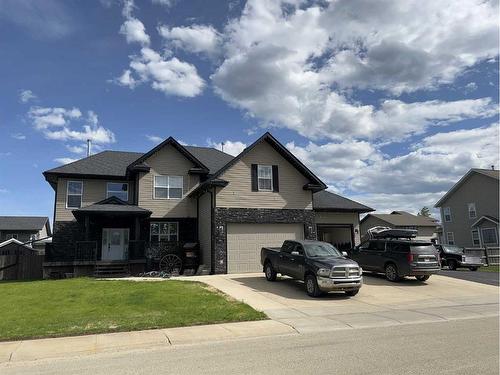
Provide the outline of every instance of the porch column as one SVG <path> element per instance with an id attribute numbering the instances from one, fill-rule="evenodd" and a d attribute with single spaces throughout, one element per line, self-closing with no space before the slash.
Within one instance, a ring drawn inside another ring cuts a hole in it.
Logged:
<path id="1" fill-rule="evenodd" d="M 140 220 L 137 216 L 135 219 L 135 232 L 134 236 L 135 240 L 140 240 Z"/>

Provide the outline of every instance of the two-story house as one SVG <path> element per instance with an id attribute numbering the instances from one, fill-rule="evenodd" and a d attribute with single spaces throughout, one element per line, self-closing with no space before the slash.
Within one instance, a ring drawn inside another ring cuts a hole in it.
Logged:
<path id="1" fill-rule="evenodd" d="M 332 243 L 359 243 L 359 213 L 373 211 L 368 207 L 326 191 L 326 185 L 270 134 L 266 133 L 234 158 L 214 148 L 183 146 L 171 137 L 146 153 L 105 151 L 43 173 L 55 192 L 55 202 L 53 247 L 45 262 L 46 276 L 51 272 L 71 272 L 77 274 L 91 274 L 96 264 L 110 262 L 126 262 L 133 273 L 144 269 L 146 262 L 144 248 L 149 244 L 167 242 L 197 242 L 200 247 L 200 263 L 212 273 L 260 272 L 260 247 L 265 246 L 280 246 L 284 239 L 316 239 L 318 232 L 330 234 L 328 238 Z M 316 211 L 319 217 L 318 227 L 316 220 Z"/>
<path id="2" fill-rule="evenodd" d="M 27 216 L 0 216 L 0 246 L 10 240 L 16 240 L 15 243 L 20 244 L 25 243 L 27 246 L 43 252 L 45 248 L 46 239 L 51 236 L 51 231 L 49 219 L 47 217 Z"/>
<path id="3" fill-rule="evenodd" d="M 443 243 L 454 244 L 465 247 L 498 246 L 499 242 L 498 234 L 499 220 L 499 170 L 491 169 L 470 169 L 434 206 L 440 209 L 443 232 Z"/>
<path id="4" fill-rule="evenodd" d="M 368 214 L 362 218 L 360 224 L 362 236 L 366 234 L 369 229 L 378 226 L 401 229 L 410 229 L 417 230 L 417 239 L 429 241 L 438 239 L 438 235 L 437 233 L 438 227 L 437 220 L 430 217 L 415 215 L 405 211 L 394 211 L 389 214 Z"/>

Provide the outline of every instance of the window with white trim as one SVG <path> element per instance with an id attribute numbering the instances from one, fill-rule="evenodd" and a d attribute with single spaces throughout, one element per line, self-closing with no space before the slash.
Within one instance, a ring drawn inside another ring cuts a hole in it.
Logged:
<path id="1" fill-rule="evenodd" d="M 66 208 L 80 208 L 82 204 L 83 186 L 83 182 L 81 181 L 68 181 L 67 186 L 67 195 Z"/>
<path id="2" fill-rule="evenodd" d="M 496 228 L 492 227 L 490 228 L 481 228 L 481 236 L 483 244 L 488 245 L 494 245 L 498 244 L 498 239 L 497 232 Z"/>
<path id="3" fill-rule="evenodd" d="M 272 166 L 268 165 L 258 165 L 258 190 L 261 191 L 272 191 L 273 189 L 272 182 L 273 178 L 272 171 Z"/>
<path id="4" fill-rule="evenodd" d="M 150 222 L 150 242 L 155 242 L 178 241 L 179 236 L 178 235 L 178 222 Z"/>
<path id="5" fill-rule="evenodd" d="M 477 216 L 476 207 L 475 203 L 468 203 L 468 210 L 469 218 L 472 219 L 476 218 Z"/>
<path id="6" fill-rule="evenodd" d="M 447 232 L 446 235 L 447 244 L 452 245 L 456 244 L 455 243 L 454 238 L 454 233 L 452 232 Z"/>
<path id="7" fill-rule="evenodd" d="M 451 222 L 452 220 L 451 212 L 451 208 L 449 207 L 444 207 L 443 209 L 443 213 L 444 221 L 447 222 Z"/>
<path id="8" fill-rule="evenodd" d="M 128 201 L 128 183 L 108 182 L 107 185 L 106 198 L 108 198 L 112 196 L 114 196 L 126 202 Z"/>
<path id="9" fill-rule="evenodd" d="M 477 229 L 473 229 L 472 231 L 471 229 L 472 241 L 473 246 L 480 246 L 480 242 L 479 231 Z"/>
<path id="10" fill-rule="evenodd" d="M 158 175 L 154 177 L 154 188 L 153 195 L 154 199 L 178 199 L 182 198 L 183 194 L 183 176 L 172 176 Z"/>

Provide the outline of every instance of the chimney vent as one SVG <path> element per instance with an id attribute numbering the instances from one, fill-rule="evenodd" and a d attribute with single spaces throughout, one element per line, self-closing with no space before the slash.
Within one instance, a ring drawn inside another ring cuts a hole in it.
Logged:
<path id="1" fill-rule="evenodd" d="M 91 154 L 91 139 L 87 139 L 87 156 L 88 158 Z"/>
<path id="2" fill-rule="evenodd" d="M 224 144 L 225 146 L 224 142 L 221 142 L 221 150 L 223 153 L 224 149 Z"/>
<path id="3" fill-rule="evenodd" d="M 493 165 L 491 165 L 491 169 L 494 170 L 495 170 L 495 166 Z"/>

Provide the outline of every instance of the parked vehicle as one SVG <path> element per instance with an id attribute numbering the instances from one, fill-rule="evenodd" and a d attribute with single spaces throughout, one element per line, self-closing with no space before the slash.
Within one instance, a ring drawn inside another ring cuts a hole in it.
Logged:
<path id="1" fill-rule="evenodd" d="M 406 276 L 413 276 L 420 281 L 427 281 L 432 274 L 437 274 L 440 270 L 439 257 L 438 251 L 431 242 L 413 240 L 416 234 L 414 230 L 394 230 L 377 228 L 377 230 L 370 230 L 368 234 L 370 238 L 366 240 L 352 250 L 350 255 L 364 270 L 379 273 L 384 273 L 389 281 L 398 281 Z"/>
<path id="2" fill-rule="evenodd" d="M 362 270 L 356 262 L 346 257 L 347 253 L 342 253 L 329 243 L 317 241 L 301 240 L 286 240 L 280 248 L 265 247 L 261 249 L 261 262 L 267 281 L 275 281 L 278 274 L 289 276 L 304 281 L 307 294 L 316 297 L 325 292 L 336 291 L 342 291 L 351 297 L 357 294 L 362 285 Z"/>
<path id="3" fill-rule="evenodd" d="M 483 265 L 481 257 L 477 256 L 470 256 L 465 254 L 465 248 L 454 245 L 447 245 L 443 244 L 441 245 L 436 245 L 436 247 L 439 252 L 442 267 L 447 266 L 451 270 L 455 270 L 458 268 L 468 268 L 472 271 L 477 271 L 479 267 Z"/>

